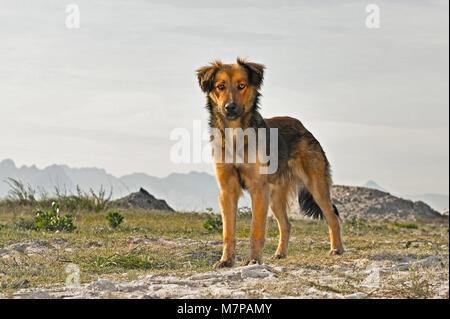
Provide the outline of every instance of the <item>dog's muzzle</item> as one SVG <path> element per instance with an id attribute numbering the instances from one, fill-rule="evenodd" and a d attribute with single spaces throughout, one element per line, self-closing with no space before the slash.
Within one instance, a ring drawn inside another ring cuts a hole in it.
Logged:
<path id="1" fill-rule="evenodd" d="M 237 104 L 233 102 L 234 103 L 228 103 L 225 107 L 225 114 L 227 118 L 228 119 L 233 120 L 239 117 L 240 115 L 240 110 Z"/>

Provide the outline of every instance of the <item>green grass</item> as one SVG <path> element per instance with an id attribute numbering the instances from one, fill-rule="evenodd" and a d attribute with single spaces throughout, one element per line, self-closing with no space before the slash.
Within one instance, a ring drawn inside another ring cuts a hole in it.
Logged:
<path id="1" fill-rule="evenodd" d="M 418 229 L 419 227 L 417 223 L 410 222 L 406 222 L 400 223 L 398 222 L 394 224 L 396 225 L 396 226 L 401 228 L 414 229 Z"/>
<path id="2" fill-rule="evenodd" d="M 81 273 L 81 283 L 86 283 L 101 277 L 124 280 L 131 280 L 140 275 L 150 273 L 187 275 L 211 270 L 211 265 L 221 257 L 221 232 L 212 232 L 205 229 L 204 225 L 212 216 L 208 213 L 177 213 L 137 210 L 120 210 L 123 221 L 118 228 L 109 227 L 106 217 L 107 211 L 83 210 L 71 211 L 76 228 L 71 232 L 61 232 L 27 229 L 24 225 L 33 221 L 35 206 L 14 204 L 0 201 L 0 249 L 14 243 L 39 240 L 48 250 L 29 256 L 17 255 L 10 258 L 0 258 L 0 293 L 10 293 L 24 287 L 47 287 L 64 285 L 66 276 L 65 267 L 70 263 L 78 265 Z M 323 221 L 305 220 L 293 220 L 288 258 L 270 262 L 282 266 L 293 267 L 317 265 L 331 265 L 363 258 L 370 258 L 378 253 L 409 254 L 443 253 L 448 252 L 448 224 L 373 222 L 353 220 L 343 223 L 344 242 L 347 249 L 346 255 L 337 257 L 328 255 L 329 243 L 327 226 Z M 247 214 L 240 214 L 237 221 L 237 264 L 247 258 L 249 247 L 249 239 L 251 216 Z M 274 253 L 278 242 L 278 227 L 276 221 L 270 218 L 267 224 L 267 236 L 264 254 L 265 262 Z M 349 291 L 353 289 L 350 285 L 342 284 L 342 290 Z M 410 243 L 427 243 L 421 246 Z"/>

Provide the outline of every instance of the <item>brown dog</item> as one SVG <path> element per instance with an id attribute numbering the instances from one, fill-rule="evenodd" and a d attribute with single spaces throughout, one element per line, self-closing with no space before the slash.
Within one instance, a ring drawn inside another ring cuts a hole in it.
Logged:
<path id="1" fill-rule="evenodd" d="M 278 168 L 275 173 L 263 174 L 259 169 L 263 164 L 259 161 L 252 163 L 233 163 L 215 160 L 215 169 L 220 191 L 219 200 L 223 222 L 223 256 L 214 266 L 215 268 L 230 267 L 235 263 L 235 229 L 238 200 L 244 188 L 250 193 L 252 202 L 252 220 L 250 257 L 243 265 L 261 263 L 264 243 L 267 214 L 269 206 L 278 223 L 280 234 L 278 248 L 272 258 L 286 258 L 290 231 L 290 223 L 287 216 L 287 205 L 288 195 L 292 192 L 297 193 L 301 209 L 306 215 L 318 218 L 325 217 L 329 227 L 331 246 L 330 254 L 342 254 L 343 250 L 338 212 L 331 200 L 330 189 L 332 183 L 328 161 L 319 143 L 309 131 L 296 119 L 288 117 L 262 118 L 258 111 L 259 91 L 263 81 L 264 65 L 250 62 L 238 58 L 236 64 L 224 64 L 218 61 L 198 69 L 197 74 L 200 87 L 207 97 L 207 108 L 210 113 L 210 127 L 225 136 L 226 128 L 243 129 L 278 128 Z M 222 139 L 221 146 L 225 149 L 225 144 Z"/>

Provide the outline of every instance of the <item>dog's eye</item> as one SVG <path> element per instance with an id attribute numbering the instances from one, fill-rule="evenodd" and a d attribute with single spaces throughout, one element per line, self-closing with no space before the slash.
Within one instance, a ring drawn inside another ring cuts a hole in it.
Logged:
<path id="1" fill-rule="evenodd" d="M 246 85 L 242 83 L 238 85 L 238 89 L 241 90 L 243 90 L 246 86 Z"/>
<path id="2" fill-rule="evenodd" d="M 223 91 L 225 87 L 223 84 L 221 84 L 216 87 L 221 91 Z"/>

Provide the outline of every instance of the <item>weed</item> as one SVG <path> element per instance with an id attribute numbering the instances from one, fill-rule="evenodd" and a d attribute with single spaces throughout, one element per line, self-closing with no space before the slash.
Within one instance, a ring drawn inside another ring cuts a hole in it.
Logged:
<path id="1" fill-rule="evenodd" d="M 412 222 L 406 222 L 400 223 L 402 222 L 397 222 L 393 224 L 396 224 L 394 225 L 401 228 L 412 229 L 417 229 L 419 228 L 417 224 Z"/>
<path id="2" fill-rule="evenodd" d="M 10 199 L 14 201 L 16 201 L 21 204 L 28 204 L 37 202 L 36 197 L 36 191 L 29 185 L 25 186 L 20 180 L 17 180 L 12 178 L 8 178 L 8 179 L 4 181 L 10 186 L 10 190 L 8 194 Z"/>
<path id="3" fill-rule="evenodd" d="M 366 225 L 366 222 L 364 220 L 358 219 L 354 216 L 353 216 L 349 222 L 349 224 L 353 227 L 358 228 Z"/>
<path id="4" fill-rule="evenodd" d="M 204 228 L 209 232 L 213 233 L 217 233 L 222 231 L 222 221 L 220 217 L 212 216 L 208 218 L 203 225 Z"/>
<path id="5" fill-rule="evenodd" d="M 25 205 L 33 205 L 41 207 L 48 207 L 49 204 L 53 202 L 58 202 L 61 208 L 68 211 L 85 210 L 99 212 L 108 208 L 112 195 L 112 188 L 108 195 L 102 185 L 97 193 L 91 187 L 88 192 L 84 192 L 78 185 L 76 188 L 76 194 L 68 194 L 67 190 L 55 186 L 54 194 L 50 195 L 45 189 L 38 187 L 37 191 L 29 185 L 24 185 L 24 183 L 19 180 L 9 178 L 5 181 L 10 187 L 8 202 L 12 204 Z"/>
<path id="6" fill-rule="evenodd" d="M 401 283 L 401 287 L 405 294 L 405 297 L 417 299 L 418 298 L 428 298 L 432 297 L 432 288 L 430 284 L 427 279 L 420 276 L 417 269 L 412 265 L 409 270 L 409 281 Z"/>
<path id="7" fill-rule="evenodd" d="M 175 264 L 174 260 L 166 260 L 154 257 L 153 258 L 148 254 L 141 254 L 136 251 L 136 248 L 124 254 L 115 253 L 106 257 L 96 257 L 93 262 L 90 263 L 86 266 L 90 267 L 108 269 L 115 270 L 120 269 L 122 270 L 139 269 L 143 270 L 148 269 L 173 269 Z"/>
<path id="8" fill-rule="evenodd" d="M 118 227 L 122 222 L 124 218 L 119 212 L 115 211 L 112 211 L 107 214 L 106 219 L 108 220 L 110 227 L 114 228 L 114 229 Z"/>
<path id="9" fill-rule="evenodd" d="M 72 215 L 66 214 L 63 218 L 59 213 L 59 207 L 58 203 L 53 203 L 51 209 L 46 211 L 38 210 L 34 212 L 35 218 L 32 225 L 32 229 L 39 231 L 39 230 L 58 231 L 65 231 L 72 232 L 76 227 L 73 223 L 73 219 Z"/>
<path id="10" fill-rule="evenodd" d="M 252 209 L 250 207 L 244 206 L 246 207 L 239 207 L 238 210 L 237 214 L 239 218 L 251 218 L 252 214 Z"/>
<path id="11" fill-rule="evenodd" d="M 29 219 L 26 219 L 22 217 L 21 216 L 17 222 L 15 222 L 15 226 L 20 229 L 26 229 L 30 230 L 34 229 L 34 221 Z"/>

